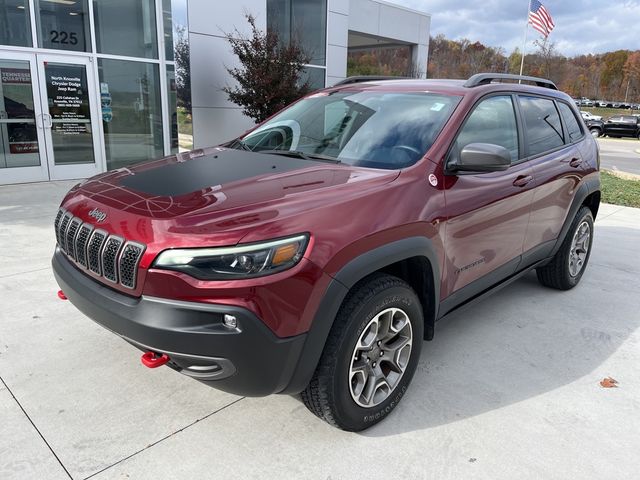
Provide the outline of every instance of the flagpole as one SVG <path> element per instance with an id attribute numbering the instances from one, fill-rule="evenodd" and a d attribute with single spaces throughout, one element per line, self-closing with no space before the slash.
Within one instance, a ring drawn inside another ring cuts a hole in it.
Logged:
<path id="1" fill-rule="evenodd" d="M 521 62 L 520 71 L 520 76 L 522 76 L 523 72 L 524 61 L 526 53 L 526 46 L 528 30 L 529 20 L 529 14 L 531 10 L 531 0 L 529 0 L 528 5 L 525 30 L 523 45 Z M 521 83 L 521 80 L 519 80 L 519 83 Z"/>

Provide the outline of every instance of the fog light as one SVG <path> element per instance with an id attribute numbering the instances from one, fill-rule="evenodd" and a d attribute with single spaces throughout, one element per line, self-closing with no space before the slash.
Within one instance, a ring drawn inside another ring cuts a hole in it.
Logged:
<path id="1" fill-rule="evenodd" d="M 224 317 L 224 325 L 229 328 L 237 328 L 237 319 L 234 315 L 225 314 Z"/>

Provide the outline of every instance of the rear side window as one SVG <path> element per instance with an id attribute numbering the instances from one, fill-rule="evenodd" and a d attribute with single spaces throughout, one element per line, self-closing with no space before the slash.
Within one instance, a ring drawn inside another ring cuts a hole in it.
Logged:
<path id="1" fill-rule="evenodd" d="M 567 104 L 560 102 L 558 104 L 569 138 L 569 142 L 572 143 L 578 140 L 583 136 L 583 132 L 578 121 L 575 116 L 573 111 Z"/>
<path id="2" fill-rule="evenodd" d="M 457 162 L 462 149 L 472 143 L 487 143 L 502 146 L 510 152 L 512 163 L 516 162 L 519 157 L 519 149 L 517 125 L 512 97 L 507 95 L 489 97 L 478 104 L 468 118 L 454 143 L 449 157 L 450 161 Z"/>
<path id="3" fill-rule="evenodd" d="M 564 145 L 564 139 L 559 114 L 553 101 L 548 99 L 536 97 L 524 96 L 520 96 L 519 101 L 524 119 L 529 155 L 537 155 L 554 149 Z"/>

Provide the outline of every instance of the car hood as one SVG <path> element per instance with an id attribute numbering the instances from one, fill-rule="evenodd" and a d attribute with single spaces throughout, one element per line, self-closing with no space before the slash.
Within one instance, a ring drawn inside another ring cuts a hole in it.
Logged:
<path id="1" fill-rule="evenodd" d="M 129 240 L 139 241 L 147 245 L 147 253 L 152 255 L 168 247 L 234 245 L 259 225 L 283 223 L 293 232 L 275 229 L 278 235 L 302 232 L 309 228 L 304 221 L 305 212 L 321 208 L 329 209 L 350 198 L 366 194 L 398 177 L 399 171 L 364 168 L 216 147 L 179 154 L 133 167 L 116 170 L 94 177 L 74 187 L 63 201 L 63 207 L 82 220 Z"/>

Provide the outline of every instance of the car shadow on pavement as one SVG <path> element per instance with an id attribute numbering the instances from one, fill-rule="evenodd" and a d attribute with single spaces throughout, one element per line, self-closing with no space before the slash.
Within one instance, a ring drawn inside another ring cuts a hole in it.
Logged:
<path id="1" fill-rule="evenodd" d="M 635 258 L 627 260 L 628 269 L 616 263 L 626 261 L 608 251 L 609 239 L 624 237 L 630 241 L 629 246 L 640 240 L 640 229 L 600 226 L 596 234 L 596 245 L 588 268 L 579 286 L 566 293 L 539 286 L 534 272 L 473 306 L 442 319 L 437 325 L 434 342 L 424 342 L 420 362 L 406 396 L 389 419 L 361 433 L 365 436 L 386 436 L 444 425 L 505 407 L 579 381 L 597 386 L 602 377 L 594 371 L 605 362 L 640 325 L 640 318 L 635 299 L 640 298 L 640 285 L 637 281 L 640 270 L 640 262 Z M 606 372 L 605 376 L 616 376 L 616 372 Z"/>

